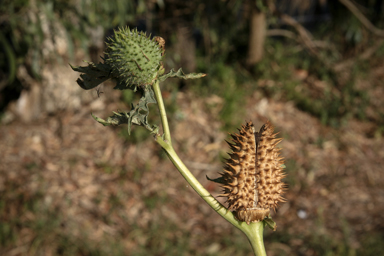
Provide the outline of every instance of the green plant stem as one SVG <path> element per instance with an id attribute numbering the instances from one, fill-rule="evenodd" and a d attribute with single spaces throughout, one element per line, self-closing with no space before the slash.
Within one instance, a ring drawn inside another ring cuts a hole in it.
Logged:
<path id="1" fill-rule="evenodd" d="M 171 139 L 170 131 L 167 119 L 166 113 L 162 96 L 159 84 L 159 80 L 156 80 L 154 84 L 153 83 L 153 88 L 157 102 L 160 113 L 161 119 L 164 135 L 165 141 L 166 141 L 171 145 L 172 142 Z"/>
<path id="2" fill-rule="evenodd" d="M 266 256 L 266 252 L 264 246 L 263 237 L 263 233 L 264 227 L 265 225 L 263 221 L 259 221 L 261 222 L 254 223 L 250 223 L 246 228 L 242 229 L 241 229 L 246 235 L 249 240 L 250 243 L 255 254 L 255 255 L 260 256 L 258 255 Z"/>
<path id="3" fill-rule="evenodd" d="M 179 158 L 172 145 L 171 140 L 169 127 L 160 89 L 158 80 L 153 86 L 161 117 L 164 134 L 164 139 L 159 134 L 156 138 L 156 141 L 165 151 L 172 162 L 189 184 L 215 211 L 232 224 L 246 234 L 256 256 L 266 256 L 263 240 L 263 236 L 264 222 L 252 223 L 248 225 L 244 222 L 238 221 L 230 211 L 229 211 L 208 192 L 198 181 Z"/>

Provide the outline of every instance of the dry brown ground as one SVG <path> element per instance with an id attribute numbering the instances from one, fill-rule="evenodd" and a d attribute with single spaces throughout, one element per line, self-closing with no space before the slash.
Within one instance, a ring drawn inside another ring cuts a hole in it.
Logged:
<path id="1" fill-rule="evenodd" d="M 119 244 L 122 255 L 219 255 L 252 255 L 248 243 L 242 235 L 222 219 L 194 193 L 151 138 L 136 144 L 129 143 L 119 135 L 120 128 L 103 127 L 91 118 L 90 111 L 103 118 L 122 105 L 106 101 L 101 98 L 77 111 L 65 111 L 29 124 L 22 123 L 16 120 L 9 124 L 0 126 L 0 186 L 2 223 L 10 223 L 12 239 L 0 248 L 0 255 L 65 255 L 60 238 L 68 237 L 70 246 L 83 241 L 109 255 L 113 255 L 107 244 Z M 273 216 L 279 227 L 276 232 L 268 232 L 265 239 L 268 255 L 321 255 L 316 246 L 307 242 L 318 239 L 318 244 L 327 243 L 336 251 L 361 248 L 363 235 L 384 230 L 384 193 L 382 169 L 384 158 L 384 138 L 377 136 L 368 136 L 372 125 L 351 120 L 338 130 L 322 125 L 319 120 L 299 110 L 291 102 L 276 102 L 255 92 L 247 98 L 247 120 L 253 120 L 258 128 L 268 118 L 284 138 L 282 154 L 286 159 L 289 189 L 286 195 L 288 202 L 283 204 Z M 206 180 L 205 175 L 216 177 L 221 165 L 219 157 L 229 150 L 226 143 L 227 134 L 220 130 L 222 123 L 216 118 L 224 100 L 214 96 L 209 99 L 194 97 L 191 93 L 179 92 L 177 96 L 178 108 L 174 114 L 171 129 L 176 150 L 200 182 L 215 196 L 220 192 L 218 186 Z M 91 255 L 88 250 L 74 250 L 73 255 Z M 173 252 L 171 247 L 181 247 Z M 39 228 L 43 230 L 44 236 L 39 233 Z M 40 220 L 42 226 L 35 227 Z M 133 132 L 144 128 L 136 127 Z M 208 107 L 213 102 L 218 103 Z"/>

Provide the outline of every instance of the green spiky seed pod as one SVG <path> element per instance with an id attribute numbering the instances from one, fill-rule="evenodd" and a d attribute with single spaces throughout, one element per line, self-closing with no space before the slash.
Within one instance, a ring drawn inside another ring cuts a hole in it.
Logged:
<path id="1" fill-rule="evenodd" d="M 224 192 L 221 196 L 227 197 L 228 209 L 234 212 L 236 218 L 247 223 L 260 221 L 269 215 L 270 209 L 276 209 L 278 202 L 286 201 L 281 196 L 284 191 L 285 184 L 280 180 L 285 177 L 283 170 L 283 159 L 279 155 L 280 149 L 275 146 L 283 139 L 274 138 L 277 136 L 273 132 L 273 126 L 268 122 L 261 128 L 259 132 L 256 132 L 252 122 L 249 122 L 240 129 L 240 134 L 231 134 L 234 144 L 228 143 L 233 151 L 226 163 L 224 172 L 221 175 L 220 182 Z"/>
<path id="2" fill-rule="evenodd" d="M 107 49 L 105 53 L 105 61 L 112 69 L 112 73 L 117 74 L 116 78 L 124 83 L 128 86 L 139 86 L 152 84 L 157 77 L 160 70 L 163 72 L 161 63 L 162 57 L 163 49 L 155 39 L 152 39 L 143 32 L 138 32 L 137 29 L 133 30 L 129 30 L 129 28 L 121 28 L 114 32 L 114 36 L 110 38 L 107 44 Z"/>

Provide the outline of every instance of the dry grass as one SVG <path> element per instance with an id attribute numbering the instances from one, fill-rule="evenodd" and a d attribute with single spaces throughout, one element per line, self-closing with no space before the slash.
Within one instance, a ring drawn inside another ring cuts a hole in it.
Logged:
<path id="1" fill-rule="evenodd" d="M 242 234 L 222 219 L 197 196 L 150 137 L 142 142 L 131 144 L 118 135 L 121 128 L 104 127 L 93 120 L 89 115 L 91 111 L 103 118 L 122 106 L 100 100 L 95 111 L 94 105 L 86 106 L 79 112 L 64 112 L 59 115 L 47 117 L 29 125 L 17 121 L 0 127 L 0 151 L 2 155 L 0 163 L 0 254 L 12 256 L 21 255 L 220 255 L 252 255 L 250 246 Z M 265 98 L 255 91 L 247 97 L 247 120 L 253 120 L 257 128 L 269 119 L 284 138 L 282 155 L 286 157 L 289 189 L 286 195 L 288 202 L 283 204 L 273 216 L 278 225 L 277 232 L 267 232 L 265 239 L 268 255 L 351 255 L 359 249 L 365 251 L 366 239 L 380 233 L 384 226 L 384 190 L 383 186 L 384 138 L 368 136 L 371 125 L 351 119 L 338 130 L 322 125 L 319 120 L 299 110 L 291 102 L 278 102 Z M 173 116 L 178 118 L 171 129 L 176 150 L 200 182 L 215 196 L 219 193 L 219 187 L 205 179 L 205 174 L 213 178 L 221 168 L 220 157 L 229 149 L 223 140 L 228 136 L 220 130 L 222 124 L 216 115 L 225 102 L 220 98 L 197 98 L 190 93 L 178 92 L 177 97 L 178 108 Z"/>

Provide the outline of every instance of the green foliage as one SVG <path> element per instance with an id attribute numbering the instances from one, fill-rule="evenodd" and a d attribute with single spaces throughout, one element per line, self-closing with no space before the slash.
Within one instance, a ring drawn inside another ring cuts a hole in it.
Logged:
<path id="1" fill-rule="evenodd" d="M 343 120 L 354 117 L 364 120 L 366 117 L 366 109 L 370 102 L 366 91 L 356 88 L 356 77 L 364 75 L 365 65 L 357 61 L 354 66 L 352 74 L 341 86 L 337 74 L 329 67 L 325 66 L 323 62 L 305 52 L 295 52 L 295 47 L 285 43 L 270 40 L 267 44 L 267 53 L 264 59 L 254 67 L 255 77 L 260 79 L 273 81 L 273 86 L 266 86 L 262 88 L 267 95 L 275 98 L 289 100 L 294 102 L 298 108 L 311 114 L 319 118 L 323 124 L 339 127 L 343 122 Z M 292 75 L 293 71 L 302 69 L 307 70 L 310 75 L 327 85 L 320 90 L 312 84 L 295 79 Z"/>
<path id="2" fill-rule="evenodd" d="M 138 104 L 134 105 L 132 104 L 131 110 L 128 112 L 123 111 L 121 112 L 114 112 L 114 115 L 110 116 L 106 121 L 93 115 L 92 115 L 94 119 L 105 126 L 113 125 L 128 124 L 128 134 L 130 134 L 132 124 L 138 125 L 142 125 L 152 132 L 157 134 L 158 127 L 155 125 L 151 126 L 148 122 L 149 108 L 147 104 L 156 103 L 156 99 L 155 99 L 153 91 L 149 88 L 145 88 L 142 96 L 140 99 Z"/>
<path id="3" fill-rule="evenodd" d="M 197 79 L 205 76 L 205 74 L 199 73 L 184 74 L 181 68 L 176 72 L 172 69 L 168 74 L 164 74 L 164 68 L 161 62 L 162 57 L 164 53 L 164 46 L 161 38 L 151 40 L 145 33 L 126 28 L 115 31 L 114 37 L 110 38 L 107 44 L 107 50 L 105 54 L 104 63 L 95 64 L 91 62 L 86 67 L 78 67 L 70 66 L 75 71 L 81 73 L 77 83 L 83 89 L 88 90 L 96 87 L 101 83 L 111 78 L 115 79 L 117 83 L 114 89 L 139 91 L 142 94 L 138 104 L 133 104 L 129 112 L 124 111 L 114 112 L 106 121 L 100 118 L 92 115 L 94 119 L 105 126 L 112 125 L 128 124 L 128 134 L 130 134 L 132 124 L 138 125 L 142 125 L 153 133 L 158 134 L 158 126 L 148 124 L 149 108 L 147 104 L 156 103 L 155 94 L 151 86 L 158 86 L 159 82 L 174 77 L 185 79 Z"/>
<path id="4" fill-rule="evenodd" d="M 95 64 L 91 62 L 86 67 L 75 67 L 71 65 L 73 70 L 81 73 L 80 78 L 76 81 L 82 89 L 88 90 L 96 87 L 103 82 L 109 79 L 115 79 L 117 83 L 114 89 L 124 90 L 131 89 L 135 91 L 140 87 L 152 84 L 159 74 L 164 73 L 161 65 L 162 51 L 158 43 L 146 36 L 147 34 L 126 28 L 115 31 L 114 37 L 110 38 L 107 44 L 107 48 L 103 63 Z"/>
<path id="5" fill-rule="evenodd" d="M 88 66 L 82 67 L 75 67 L 71 65 L 73 70 L 81 73 L 80 77 L 77 82 L 81 88 L 87 90 L 92 89 L 109 79 L 115 79 L 117 83 L 114 89 L 124 90 L 129 89 L 136 91 L 140 87 L 146 91 L 151 90 L 147 85 L 152 85 L 155 80 L 163 81 L 171 77 L 175 77 L 185 79 L 197 79 L 205 76 L 205 74 L 184 74 L 181 68 L 176 72 L 172 69 L 169 73 L 163 75 L 164 69 L 161 63 L 163 51 L 162 48 L 155 39 L 150 39 L 145 33 L 125 28 L 115 31 L 114 37 L 110 38 L 108 43 L 104 59 L 104 63 L 100 63 L 96 64 L 89 62 Z"/>
<path id="6" fill-rule="evenodd" d="M 128 133 L 128 129 L 125 127 L 121 127 L 119 132 L 119 136 L 120 136 L 129 144 L 137 144 L 142 142 L 148 139 L 148 131 L 143 129 L 136 129 L 134 132 Z M 131 106 L 133 101 L 134 102 L 139 101 L 141 96 L 131 90 L 125 90 L 123 91 L 122 92 L 122 100 L 127 106 Z M 152 117 L 148 115 L 149 121 L 147 122 L 151 123 L 154 121 Z"/>

